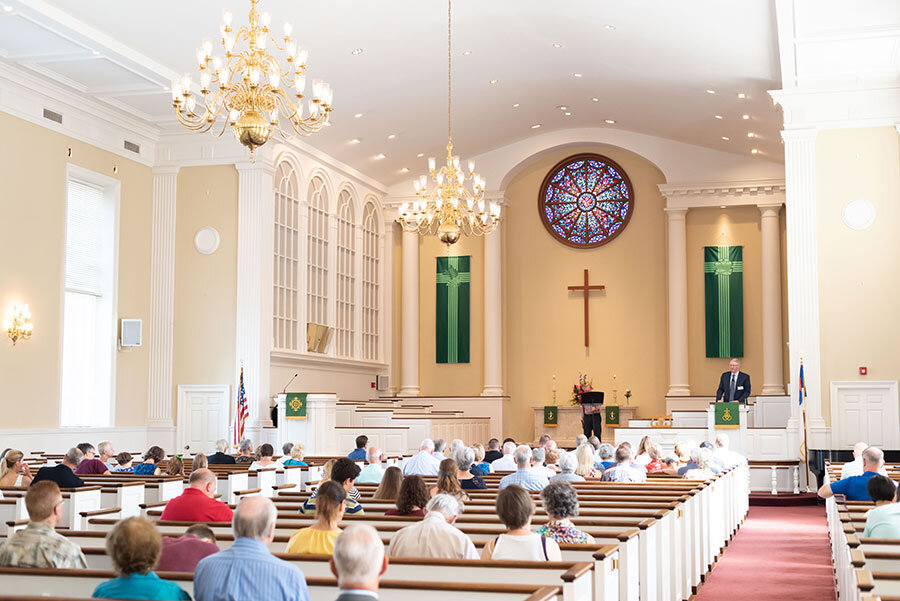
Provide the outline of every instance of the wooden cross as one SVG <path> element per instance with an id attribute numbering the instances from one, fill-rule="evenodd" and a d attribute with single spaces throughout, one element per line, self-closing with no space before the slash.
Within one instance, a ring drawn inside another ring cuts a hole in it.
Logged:
<path id="1" fill-rule="evenodd" d="M 568 291 L 583 291 L 584 305 L 584 341 L 585 347 L 589 347 L 589 306 L 588 302 L 589 298 L 589 292 L 592 290 L 604 290 L 606 286 L 600 285 L 589 285 L 589 278 L 588 269 L 584 269 L 584 284 L 580 286 L 568 286 Z"/>

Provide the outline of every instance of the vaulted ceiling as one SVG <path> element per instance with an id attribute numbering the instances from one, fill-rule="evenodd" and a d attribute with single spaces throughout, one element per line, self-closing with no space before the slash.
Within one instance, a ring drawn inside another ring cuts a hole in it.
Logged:
<path id="1" fill-rule="evenodd" d="M 764 160 L 782 161 L 781 114 L 765 92 L 782 87 L 773 0 L 564 0 L 454 0 L 453 131 L 457 153 L 467 158 L 547 130 L 595 127 L 619 128 L 731 152 Z M 447 5 L 441 0 L 333 0 L 318 3 L 281 0 L 260 0 L 260 10 L 271 13 L 275 32 L 284 20 L 293 22 L 296 40 L 309 50 L 310 76 L 329 81 L 336 92 L 333 125 L 307 139 L 310 144 L 387 185 L 424 171 L 426 156 L 441 156 L 446 139 Z M 0 0 L 0 57 L 126 111 L 164 131 L 180 131 L 172 113 L 169 89 L 171 78 L 196 69 L 194 55 L 203 40 L 216 40 L 224 2 L 208 0 L 133 2 L 115 0 Z M 245 23 L 249 0 L 228 0 L 237 25 Z"/>

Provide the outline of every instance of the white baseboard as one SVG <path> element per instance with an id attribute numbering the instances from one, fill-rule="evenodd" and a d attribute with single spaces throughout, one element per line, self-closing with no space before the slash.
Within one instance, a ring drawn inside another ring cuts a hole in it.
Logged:
<path id="1" fill-rule="evenodd" d="M 5 448 L 19 449 L 28 454 L 33 451 L 41 451 L 51 453 L 63 453 L 70 448 L 82 442 L 89 442 L 96 446 L 102 441 L 110 441 L 117 452 L 123 451 L 144 453 L 150 445 L 159 445 L 168 453 L 176 452 L 174 445 L 175 431 L 174 427 L 159 427 L 133 426 L 135 427 L 73 428 L 9 429 L 0 431 L 0 453 Z"/>

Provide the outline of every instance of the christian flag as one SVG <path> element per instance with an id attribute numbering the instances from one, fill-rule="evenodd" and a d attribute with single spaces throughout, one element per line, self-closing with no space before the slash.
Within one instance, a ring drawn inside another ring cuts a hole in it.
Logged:
<path id="1" fill-rule="evenodd" d="M 468 363 L 470 359 L 469 345 L 470 301 L 470 256 L 437 257 L 436 288 L 436 363 Z"/>
<path id="2" fill-rule="evenodd" d="M 706 357 L 743 357 L 743 296 L 742 277 L 743 267 L 741 246 L 706 246 L 704 251 L 705 313 L 706 337 Z"/>

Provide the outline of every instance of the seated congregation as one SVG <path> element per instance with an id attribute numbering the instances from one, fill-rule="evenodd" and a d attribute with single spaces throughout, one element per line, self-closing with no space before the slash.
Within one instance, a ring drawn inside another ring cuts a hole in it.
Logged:
<path id="1" fill-rule="evenodd" d="M 0 579 L 14 575 L 33 594 L 52 594 L 61 590 L 110 599 L 289 600 L 336 598 L 346 601 L 378 598 L 379 587 L 390 589 L 389 599 L 413 585 L 422 591 L 458 590 L 458 598 L 624 600 L 650 598 L 675 601 L 690 597 L 746 514 L 746 459 L 728 449 L 728 437 L 720 434 L 713 443 L 679 442 L 675 456 L 664 458 L 660 446 L 646 436 L 635 451 L 627 442 L 616 447 L 579 436 L 573 449 L 563 449 L 546 434 L 533 448 L 510 439 L 468 445 L 462 441 L 423 440 L 415 455 L 389 458 L 363 435 L 356 438 L 356 447 L 345 457 L 307 457 L 303 445 L 285 443 L 278 458 L 271 445 L 242 440 L 232 456 L 224 439 L 211 455 L 169 456 L 153 445 L 136 464 L 131 453 L 115 453 L 110 443 L 81 444 L 56 457 L 46 454 L 27 458 L 19 450 L 7 450 L 0 460 L 0 489 L 7 498 L 23 500 L 28 522 L 10 521 L 7 536 L 0 546 Z M 138 515 L 125 516 L 120 507 L 100 507 L 82 514 L 86 530 L 63 527 L 65 504 L 80 491 L 103 490 L 122 480 L 151 487 L 160 481 L 180 481 L 182 491 L 154 503 L 148 495 Z M 264 473 L 282 474 L 306 469 L 307 480 L 259 488 Z M 225 479 L 236 473 L 250 475 L 250 489 L 232 491 L 235 503 L 221 493 Z M 447 566 L 471 569 L 472 583 L 459 582 Z M 35 578 L 43 573 L 67 579 L 62 589 Z M 669 559 L 676 546 L 697 549 L 676 562 Z"/>

